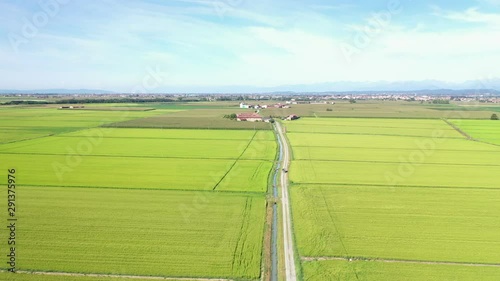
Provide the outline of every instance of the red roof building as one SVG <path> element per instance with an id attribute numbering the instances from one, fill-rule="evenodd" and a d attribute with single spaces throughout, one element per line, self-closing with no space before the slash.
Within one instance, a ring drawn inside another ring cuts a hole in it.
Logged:
<path id="1" fill-rule="evenodd" d="M 241 114 L 237 114 L 237 121 L 242 121 L 255 122 L 259 122 L 263 121 L 263 117 L 258 114 L 254 113 L 239 113 Z"/>

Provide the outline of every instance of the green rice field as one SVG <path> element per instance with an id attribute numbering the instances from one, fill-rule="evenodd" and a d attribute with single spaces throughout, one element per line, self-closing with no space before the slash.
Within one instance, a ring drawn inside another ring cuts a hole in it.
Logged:
<path id="1" fill-rule="evenodd" d="M 403 280 L 408 281 L 441 281 L 445 280 L 462 281 L 478 280 L 491 281 L 499 280 L 500 276 L 500 269 L 493 267 L 481 267 L 454 265 L 401 263 L 368 262 L 358 261 L 353 262 L 341 261 L 323 261 L 319 262 L 304 262 L 304 275 L 308 276 L 303 280 L 312 281 L 334 280 L 351 281 L 399 281 Z"/>
<path id="2" fill-rule="evenodd" d="M 143 275 L 183 277 L 203 276 L 234 277 L 251 279 L 259 277 L 262 236 L 263 228 L 252 226 L 263 225 L 265 216 L 265 199 L 260 196 L 252 196 L 193 192 L 116 190 L 96 189 L 24 187 L 18 195 L 23 201 L 23 207 L 17 216 L 23 227 L 18 231 L 19 241 L 18 253 L 20 257 L 19 267 L 24 270 Z"/>
<path id="3" fill-rule="evenodd" d="M 378 258 L 409 260 L 490 263 L 497 263 L 500 258 L 500 243 L 497 236 L 500 231 L 500 222 L 496 214 L 500 211 L 500 190 L 493 191 L 477 189 L 449 189 L 335 186 L 306 186 L 295 186 L 293 194 L 296 210 L 294 214 L 295 228 L 300 255 L 309 257 L 328 256 Z"/>
<path id="4" fill-rule="evenodd" d="M 47 108 L 11 109 L 0 110 L 2 133 L 0 143 L 0 170 L 16 168 L 17 199 L 20 205 L 17 215 L 20 226 L 17 232 L 18 254 L 17 270 L 32 272 L 44 272 L 150 276 L 177 278 L 222 278 L 246 280 L 258 280 L 261 275 L 266 204 L 269 176 L 275 161 L 277 146 L 273 131 L 241 130 L 104 128 L 100 126 L 110 123 L 172 114 L 169 110 L 119 112 L 115 111 L 69 111 Z M 1 280 L 115 280 L 124 278 L 18 274 L 0 273 Z M 0 255 L 6 256 L 7 247 L 0 247 Z M 6 213 L 2 212 L 0 219 L 5 220 Z"/>
<path id="5" fill-rule="evenodd" d="M 132 280 L 141 281 L 151 281 L 151 278 L 132 278 L 134 279 L 123 277 L 105 277 L 91 276 L 59 275 L 55 275 L 33 274 L 14 274 L 7 272 L 0 272 L 0 280 L 9 281 L 65 281 L 69 280 L 76 281 L 122 281 L 126 280 L 128 281 Z M 169 279 L 169 281 L 194 281 L 197 279 L 187 279 L 183 278 L 178 280 L 173 279 Z"/>
<path id="6" fill-rule="evenodd" d="M 140 111 L 106 112 L 66 110 L 59 110 L 56 108 L 42 108 L 21 107 L 17 108 L 2 108 L 0 111 L 0 143 L 6 143 L 21 140 L 30 139 L 71 132 L 83 129 L 95 127 L 113 122 L 145 118 L 143 117 L 168 114 L 174 112 L 168 110 Z"/>
<path id="7" fill-rule="evenodd" d="M 500 145 L 500 121 L 496 120 L 452 120 L 452 124 L 453 123 L 476 140 L 490 143 Z"/>
<path id="8" fill-rule="evenodd" d="M 500 226 L 497 215 L 500 211 L 500 179 L 496 176 L 500 163 L 500 147 L 488 143 L 468 140 L 451 126 L 440 120 L 357 119 L 305 118 L 298 121 L 285 123 L 293 154 L 290 172 L 294 232 L 304 280 L 478 280 L 471 277 L 481 276 L 480 280 L 496 280 L 500 274 L 500 266 L 486 266 L 500 264 Z M 467 120 L 461 122 L 475 128 L 485 126 L 486 121 Z M 482 266 L 467 266 L 463 263 Z"/>

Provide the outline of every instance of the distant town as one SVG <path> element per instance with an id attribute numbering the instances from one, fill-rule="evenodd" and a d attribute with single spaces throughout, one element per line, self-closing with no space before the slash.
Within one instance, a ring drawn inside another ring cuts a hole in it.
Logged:
<path id="1" fill-rule="evenodd" d="M 66 104 L 89 103 L 103 103 L 114 102 L 118 103 L 135 102 L 185 102 L 228 101 L 237 101 L 241 102 L 243 106 L 251 101 L 281 101 L 284 108 L 290 105 L 297 104 L 325 104 L 332 103 L 336 101 L 348 101 L 352 103 L 365 100 L 392 101 L 402 101 L 428 103 L 440 103 L 452 101 L 469 102 L 494 103 L 500 103 L 500 96 L 487 93 L 473 93 L 464 95 L 440 94 L 390 93 L 380 93 L 375 93 L 301 93 L 281 94 L 277 93 L 269 94 L 31 94 L 21 94 L 17 93 L 9 94 L 0 94 L 1 98 L 6 99 L 0 104 L 10 104 L 51 103 Z"/>

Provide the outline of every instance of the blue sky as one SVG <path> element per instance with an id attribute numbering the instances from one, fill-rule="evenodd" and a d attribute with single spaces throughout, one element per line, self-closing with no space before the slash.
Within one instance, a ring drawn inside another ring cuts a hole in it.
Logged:
<path id="1" fill-rule="evenodd" d="M 244 0 L 149 0 L 145 1 L 117 0 L 2 0 L 0 4 L 0 89 L 87 88 L 131 92 L 140 89 L 152 92 L 191 86 L 201 87 L 243 85 L 263 87 L 343 81 L 398 81 L 431 79 L 455 82 L 500 76 L 500 0 L 443 1 L 391 0 L 358 1 Z"/>

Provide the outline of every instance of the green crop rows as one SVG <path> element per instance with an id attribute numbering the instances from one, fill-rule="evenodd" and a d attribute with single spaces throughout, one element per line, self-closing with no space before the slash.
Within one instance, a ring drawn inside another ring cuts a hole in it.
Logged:
<path id="1" fill-rule="evenodd" d="M 500 275 L 500 267 L 484 265 L 500 264 L 500 223 L 497 216 L 500 211 L 500 180 L 497 175 L 500 167 L 500 147 L 486 143 L 468 140 L 451 126 L 440 120 L 344 119 L 306 118 L 286 125 L 293 152 L 290 174 L 295 237 L 299 254 L 302 259 L 302 273 L 305 280 L 496 280 Z M 492 122 L 467 120 L 460 125 L 473 128 L 486 126 L 493 132 Z M 472 135 L 479 130 L 468 129 Z M 477 266 L 460 265 L 461 263 L 473 264 Z"/>
<path id="2" fill-rule="evenodd" d="M 125 120 L 133 120 L 161 114 L 169 114 L 169 110 L 120 112 L 112 111 L 64 111 L 53 108 L 7 108 L 0 111 L 2 132 L 0 144 L 0 170 L 16 169 L 19 205 L 18 254 L 17 269 L 27 271 L 173 277 L 178 278 L 233 278 L 245 280 L 257 280 L 261 275 L 263 239 L 268 181 L 276 154 L 277 145 L 272 131 L 236 130 L 133 129 L 102 128 L 97 126 Z M 69 280 L 62 276 L 0 273 L 0 279 L 7 276 L 13 280 Z M 92 280 L 116 280 L 122 278 L 92 277 Z M 70 276 L 72 280 L 87 280 L 87 277 Z M 0 254 L 5 257 L 7 248 L 1 246 Z M 5 212 L 1 212 L 0 219 L 5 220 Z M 7 203 L 2 199 L 2 210 Z M 7 270 L 3 264 L 0 269 Z"/>
<path id="3" fill-rule="evenodd" d="M 452 122 L 461 129 L 468 134 L 473 138 L 477 140 L 494 144 L 500 145 L 500 121 L 496 120 L 453 120 Z"/>
<path id="4" fill-rule="evenodd" d="M 308 281 L 339 280 L 380 281 L 442 281 L 446 280 L 461 281 L 479 280 L 484 281 L 495 281 L 500 279 L 500 269 L 493 267 L 481 267 L 454 265 L 430 264 L 400 263 L 368 262 L 356 261 L 357 262 L 337 261 L 323 261 L 319 262 L 308 262 L 304 263 L 304 274 L 309 277 L 304 279 Z"/>
<path id="5" fill-rule="evenodd" d="M 264 200 L 261 196 L 256 197 L 241 195 L 169 191 L 149 191 L 98 189 L 24 187 L 18 196 L 23 199 L 23 208 L 17 216 L 24 227 L 17 233 L 22 239 L 19 243 L 20 266 L 24 269 L 69 272 L 166 276 L 209 276 L 251 278 L 257 278 L 259 273 L 262 233 L 263 227 L 250 227 L 264 224 Z"/>

